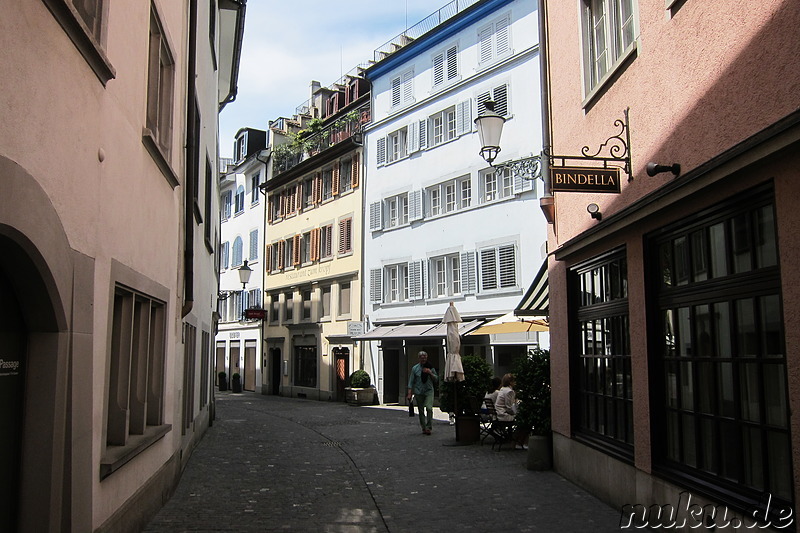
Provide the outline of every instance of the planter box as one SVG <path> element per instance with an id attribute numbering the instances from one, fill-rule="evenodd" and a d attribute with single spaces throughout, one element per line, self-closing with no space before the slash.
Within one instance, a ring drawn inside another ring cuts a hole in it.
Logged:
<path id="1" fill-rule="evenodd" d="M 374 387 L 362 388 L 351 388 L 347 387 L 345 391 L 346 402 L 351 404 L 360 405 L 374 405 L 375 403 L 376 390 Z"/>
<path id="2" fill-rule="evenodd" d="M 479 417 L 474 415 L 456 415 L 456 441 L 463 443 L 470 443 L 477 442 L 480 437 L 480 428 Z"/>
<path id="3" fill-rule="evenodd" d="M 526 465 L 528 470 L 544 471 L 552 469 L 552 434 L 545 436 L 530 436 L 528 442 L 528 451 Z"/>

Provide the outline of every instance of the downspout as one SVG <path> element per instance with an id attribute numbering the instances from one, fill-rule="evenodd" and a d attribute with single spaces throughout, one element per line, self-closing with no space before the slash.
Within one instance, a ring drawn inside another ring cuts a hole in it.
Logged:
<path id="1" fill-rule="evenodd" d="M 551 128 L 549 82 L 548 35 L 546 0 L 539 0 L 539 46 L 540 72 L 542 123 L 542 138 L 543 144 L 541 158 L 541 171 L 544 185 L 543 194 L 540 200 L 540 206 L 549 224 L 553 224 L 555 216 L 554 198 L 550 189 L 550 159 L 548 155 L 552 153 L 551 138 Z"/>
<path id="2" fill-rule="evenodd" d="M 181 313 L 182 318 L 187 316 L 193 308 L 194 300 L 194 227 L 193 221 L 194 201 L 194 185 L 193 173 L 199 172 L 198 162 L 191 160 L 198 155 L 194 145 L 200 141 L 195 136 L 197 115 L 196 110 L 196 89 L 195 85 L 196 69 L 196 37 L 197 15 L 197 0 L 190 0 L 189 25 L 188 69 L 186 110 L 187 114 L 186 123 L 187 139 L 186 154 L 187 154 L 185 166 L 188 171 L 184 177 L 185 204 L 184 217 L 184 301 Z"/>
<path id="3" fill-rule="evenodd" d="M 222 111 L 225 106 L 235 100 L 238 92 L 238 76 L 240 67 L 241 53 L 234 53 L 234 63 L 231 70 L 231 78 L 229 92 L 225 99 L 219 105 L 218 111 Z M 246 0 L 233 0 L 238 6 L 236 29 L 233 50 L 241 50 L 243 44 L 244 28 L 245 24 Z"/>

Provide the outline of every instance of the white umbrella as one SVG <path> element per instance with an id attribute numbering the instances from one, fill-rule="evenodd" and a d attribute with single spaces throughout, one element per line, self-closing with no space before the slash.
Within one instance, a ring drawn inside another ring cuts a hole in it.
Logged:
<path id="1" fill-rule="evenodd" d="M 460 355 L 461 342 L 458 330 L 458 323 L 463 322 L 453 303 L 451 301 L 442 321 L 446 324 L 446 340 L 447 348 L 445 370 L 445 380 L 450 381 L 464 381 L 465 377 Z"/>

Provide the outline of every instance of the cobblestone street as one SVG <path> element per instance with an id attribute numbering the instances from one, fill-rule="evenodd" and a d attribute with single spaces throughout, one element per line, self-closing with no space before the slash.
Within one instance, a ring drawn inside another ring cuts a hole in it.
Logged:
<path id="1" fill-rule="evenodd" d="M 611 531 L 619 529 L 619 513 L 553 472 L 531 472 L 525 468 L 526 452 L 511 449 L 493 450 L 490 445 L 453 446 L 455 432 L 437 407 L 432 437 L 420 433 L 417 418 L 409 418 L 405 409 L 386 407 L 357 407 L 344 404 L 248 394 L 217 393 L 217 419 L 192 455 L 175 494 L 145 530 L 150 533 L 185 531 L 324 531 L 328 532 L 507 531 Z"/>

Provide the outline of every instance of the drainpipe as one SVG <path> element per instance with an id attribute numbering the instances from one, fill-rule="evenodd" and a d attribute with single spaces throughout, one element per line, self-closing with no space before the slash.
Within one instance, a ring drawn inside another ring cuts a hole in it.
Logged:
<path id="1" fill-rule="evenodd" d="M 187 100 L 186 111 L 187 109 L 186 128 L 188 141 L 186 148 L 187 153 L 186 168 L 195 172 L 199 172 L 198 161 L 191 162 L 191 158 L 196 156 L 195 144 L 200 142 L 194 135 L 197 117 L 196 109 L 196 89 L 195 85 L 196 67 L 196 37 L 197 15 L 197 0 L 190 0 L 189 25 L 189 34 Z M 184 177 L 185 206 L 184 215 L 184 301 L 181 313 L 182 318 L 187 316 L 193 308 L 194 300 L 194 227 L 193 218 L 194 204 L 194 181 L 190 175 L 191 172 L 187 172 Z"/>
<path id="2" fill-rule="evenodd" d="M 550 160 L 548 154 L 552 154 L 551 137 L 549 78 L 548 39 L 546 0 L 540 0 L 538 16 L 539 20 L 539 46 L 542 122 L 542 129 L 543 151 L 541 159 L 541 171 L 544 185 L 543 194 L 540 200 L 540 206 L 549 224 L 554 223 L 555 213 L 554 198 L 550 189 Z"/>

